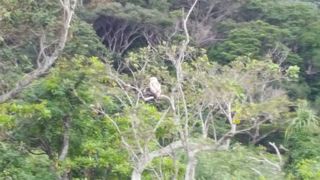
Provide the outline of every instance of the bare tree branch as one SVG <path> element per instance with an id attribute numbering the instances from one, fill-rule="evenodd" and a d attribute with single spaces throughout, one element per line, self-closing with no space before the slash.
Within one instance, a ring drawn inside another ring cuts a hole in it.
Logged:
<path id="1" fill-rule="evenodd" d="M 279 168 L 279 171 L 281 171 L 281 167 L 283 164 L 283 162 L 282 157 L 278 148 L 275 144 L 276 143 L 269 142 L 269 143 L 275 150 L 279 159 L 279 166 L 278 164 Z"/>
<path id="2" fill-rule="evenodd" d="M 77 0 L 60 0 L 61 5 L 63 8 L 63 25 L 61 29 L 61 33 L 59 37 L 59 41 L 57 46 L 54 50 L 52 54 L 47 56 L 45 53 L 46 47 L 44 47 L 44 37 L 40 37 L 40 48 L 39 55 L 37 61 L 38 67 L 34 70 L 31 72 L 27 74 L 16 84 L 14 88 L 5 93 L 0 95 L 0 103 L 3 103 L 11 99 L 12 99 L 20 93 L 29 85 L 35 80 L 39 78 L 41 76 L 47 73 L 47 72 L 55 62 L 56 61 L 63 50 L 67 41 L 68 33 L 74 12 L 76 6 Z"/>
<path id="3" fill-rule="evenodd" d="M 63 145 L 61 151 L 61 152 L 58 159 L 61 161 L 65 160 L 65 159 L 67 156 L 69 148 L 70 134 L 69 135 L 70 127 L 70 118 L 68 117 L 64 117 L 63 122 L 64 129 L 63 136 Z"/>

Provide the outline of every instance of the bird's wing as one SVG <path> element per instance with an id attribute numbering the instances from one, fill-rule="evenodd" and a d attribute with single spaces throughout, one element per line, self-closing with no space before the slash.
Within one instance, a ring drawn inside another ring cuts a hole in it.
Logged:
<path id="1" fill-rule="evenodd" d="M 152 93 L 159 93 L 157 92 L 161 91 L 161 84 L 157 82 L 152 81 L 151 83 L 150 81 L 149 87 L 150 85 L 150 89 Z"/>

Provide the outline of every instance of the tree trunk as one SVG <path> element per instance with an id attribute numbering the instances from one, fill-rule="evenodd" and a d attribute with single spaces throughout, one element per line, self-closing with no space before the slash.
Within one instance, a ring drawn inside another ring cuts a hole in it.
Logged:
<path id="1" fill-rule="evenodd" d="M 206 123 L 203 122 L 202 125 L 202 136 L 205 140 L 208 136 L 208 128 L 206 127 Z"/>
<path id="2" fill-rule="evenodd" d="M 196 153 L 198 152 L 194 151 L 193 151 L 188 153 L 188 162 L 186 170 L 185 179 L 186 180 L 195 180 L 195 169 L 197 164 Z"/>
<path id="3" fill-rule="evenodd" d="M 70 117 L 67 116 L 63 118 L 64 133 L 63 136 L 63 144 L 60 155 L 59 154 L 59 159 L 60 161 L 64 161 L 67 156 L 69 148 L 70 134 L 69 136 L 70 126 Z"/>
<path id="4" fill-rule="evenodd" d="M 142 172 L 142 171 L 138 169 L 134 169 L 132 173 L 131 180 L 141 180 Z"/>
<path id="5" fill-rule="evenodd" d="M 66 158 L 69 150 L 70 136 L 70 120 L 71 122 L 70 117 L 66 116 L 65 118 L 64 116 L 63 122 L 64 126 L 63 143 L 62 149 L 58 159 L 60 160 L 58 161 L 64 161 Z M 69 178 L 68 176 L 69 170 L 64 170 L 63 173 L 59 179 L 62 180 L 69 180 Z"/>
<path id="6" fill-rule="evenodd" d="M 69 177 L 67 172 L 64 172 L 60 179 L 63 180 L 69 180 Z"/>

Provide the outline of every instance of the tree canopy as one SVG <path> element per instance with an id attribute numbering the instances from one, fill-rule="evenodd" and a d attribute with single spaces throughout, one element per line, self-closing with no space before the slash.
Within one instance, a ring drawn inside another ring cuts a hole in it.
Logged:
<path id="1" fill-rule="evenodd" d="M 0 6 L 0 179 L 57 179 L 61 180 L 76 179 L 130 179 L 135 180 L 172 179 L 199 180 L 222 179 L 320 179 L 319 125 L 320 85 L 320 3 L 314 0 L 99 0 L 5 0 Z M 157 95 L 150 85 L 152 80 L 156 80 Z"/>

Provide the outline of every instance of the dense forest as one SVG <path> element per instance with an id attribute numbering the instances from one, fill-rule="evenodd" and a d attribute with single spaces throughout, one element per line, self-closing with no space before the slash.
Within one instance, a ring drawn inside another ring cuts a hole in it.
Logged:
<path id="1" fill-rule="evenodd" d="M 0 180 L 67 180 L 71 179 L 150 180 L 158 179 L 169 180 L 245 180 L 249 179 L 292 180 L 320 180 L 320 5 L 319 0 L 1 0 L 0 7 Z"/>

